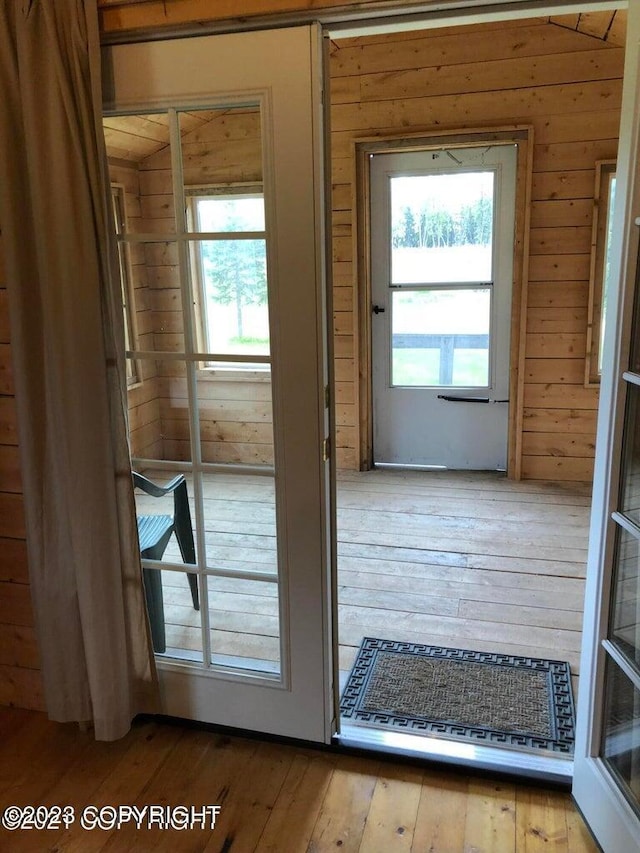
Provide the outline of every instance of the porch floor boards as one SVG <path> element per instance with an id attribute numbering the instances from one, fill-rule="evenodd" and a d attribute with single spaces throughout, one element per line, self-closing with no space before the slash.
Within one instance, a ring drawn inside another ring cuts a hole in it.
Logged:
<path id="1" fill-rule="evenodd" d="M 570 663 L 577 688 L 591 487 L 580 483 L 513 482 L 493 472 L 425 472 L 379 469 L 369 472 L 342 472 L 338 478 L 338 579 L 340 671 L 349 671 L 363 636 L 565 660 Z M 205 484 L 206 541 L 215 566 L 263 571 L 276 570 L 273 483 L 270 478 L 214 475 Z M 279 653 L 276 585 L 216 577 L 210 580 L 210 617 L 213 651 L 238 657 L 276 661 Z M 179 573 L 163 572 L 168 646 L 180 649 L 200 650 L 199 614 L 192 609 L 187 581 Z"/>

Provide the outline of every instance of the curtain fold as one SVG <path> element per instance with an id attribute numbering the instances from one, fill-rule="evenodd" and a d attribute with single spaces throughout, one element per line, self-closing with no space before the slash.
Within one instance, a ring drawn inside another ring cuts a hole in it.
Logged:
<path id="1" fill-rule="evenodd" d="M 93 720 L 97 739 L 111 740 L 126 734 L 135 713 L 156 711 L 158 691 L 143 594 L 131 474 L 127 441 L 123 319 L 101 114 L 100 58 L 96 0 L 4 0 L 0 7 L 0 215 L 8 290 L 31 587 L 46 703 L 50 717 L 56 721 Z"/>

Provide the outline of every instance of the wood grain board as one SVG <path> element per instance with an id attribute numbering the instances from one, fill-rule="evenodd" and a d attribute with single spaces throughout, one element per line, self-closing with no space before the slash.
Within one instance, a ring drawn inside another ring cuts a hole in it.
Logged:
<path id="1" fill-rule="evenodd" d="M 583 387 L 586 345 L 588 289 L 596 159 L 616 155 L 623 51 L 605 37 L 614 16 L 578 17 L 574 21 L 541 19 L 504 23 L 497 29 L 479 26 L 340 40 L 331 44 L 333 193 L 343 210 L 356 196 L 352 148 L 360 139 L 400 139 L 405 136 L 521 123 L 532 126 L 534 143 L 528 250 L 528 286 L 522 308 L 524 358 L 520 373 L 519 398 L 511 401 L 522 408 L 516 420 L 518 456 L 514 466 L 526 478 L 589 479 L 592 475 L 595 422 L 581 416 L 582 437 L 564 441 L 562 407 L 587 412 L 597 407 L 598 389 Z M 346 270 L 351 259 L 353 280 L 362 288 L 349 237 L 341 232 L 337 236 L 337 257 Z M 366 322 L 355 314 L 356 336 L 367 336 Z M 366 351 L 366 345 L 356 345 L 355 353 Z M 366 387 L 361 387 L 361 399 L 367 399 Z M 353 380 L 358 381 L 357 357 Z M 543 308 L 546 314 L 529 314 Z M 596 22 L 603 32 L 595 34 Z"/>
<path id="2" fill-rule="evenodd" d="M 136 721 L 126 737 L 114 743 L 96 742 L 91 732 L 80 732 L 77 726 L 52 723 L 38 712 L 4 708 L 0 710 L 0 805 L 69 804 L 78 816 L 86 806 L 143 805 L 221 805 L 215 827 L 177 830 L 140 827 L 130 822 L 118 829 L 84 830 L 78 818 L 68 829 L 55 830 L 55 849 L 76 853 L 100 853 L 107 850 L 210 851 L 214 853 L 236 850 L 246 853 L 327 853 L 332 850 L 366 853 L 374 851 L 511 853 L 552 849 L 560 853 L 596 853 L 596 847 L 569 794 L 520 783 L 489 780 L 459 772 L 274 743 L 148 720 Z M 52 829 L 11 833 L 11 851 L 47 850 L 53 839 Z"/>
<path id="3" fill-rule="evenodd" d="M 496 474 L 472 472 L 397 472 L 378 470 L 370 472 L 343 472 L 338 483 L 338 571 L 337 580 L 340 669 L 349 670 L 363 636 L 568 660 L 578 683 L 590 495 L 588 486 L 577 483 L 516 483 Z M 210 564 L 225 570 L 277 571 L 275 523 L 272 482 L 267 478 L 212 475 L 205 485 L 206 541 Z M 209 578 L 213 652 L 232 656 L 278 661 L 277 584 L 229 578 Z M 163 572 L 168 646 L 201 654 L 200 617 L 191 606 L 187 583 L 181 572 Z M 172 545 L 166 556 L 179 561 L 178 551 Z"/>

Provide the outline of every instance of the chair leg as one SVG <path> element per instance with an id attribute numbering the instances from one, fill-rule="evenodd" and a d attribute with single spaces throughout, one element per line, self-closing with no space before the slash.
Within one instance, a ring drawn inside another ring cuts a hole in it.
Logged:
<path id="1" fill-rule="evenodd" d="M 200 608 L 199 601 L 198 579 L 196 575 L 189 573 L 187 576 L 190 587 L 193 605 L 194 609 L 198 612 Z"/>
<path id="2" fill-rule="evenodd" d="M 166 649 L 166 639 L 164 609 L 162 589 L 162 578 L 159 570 L 149 569 L 143 569 L 143 578 L 147 608 L 150 624 L 153 648 L 155 653 L 164 653 Z"/>
<path id="3" fill-rule="evenodd" d="M 183 481 L 174 493 L 174 519 L 175 532 L 183 561 L 188 564 L 194 564 L 196 560 L 195 548 L 188 499 L 187 484 Z M 188 577 L 194 609 L 199 611 L 199 597 L 197 576 L 188 573 Z"/>

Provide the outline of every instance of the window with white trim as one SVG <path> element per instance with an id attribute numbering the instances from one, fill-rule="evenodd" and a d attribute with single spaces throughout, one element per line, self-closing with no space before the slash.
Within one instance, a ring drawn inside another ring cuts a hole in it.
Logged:
<path id="1" fill-rule="evenodd" d="M 203 238 L 192 243 L 191 260 L 199 350 L 216 356 L 204 364 L 205 368 L 231 367 L 235 370 L 252 369 L 268 370 L 268 366 L 248 362 L 237 363 L 235 356 L 269 355 L 269 327 L 264 199 L 261 185 L 189 188 L 187 197 L 189 229 Z"/>

